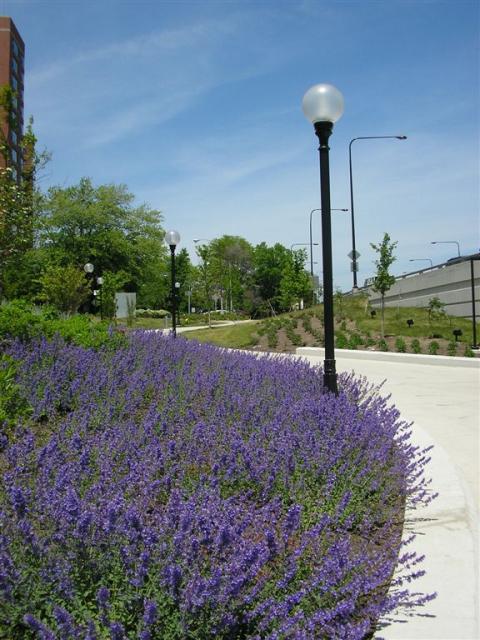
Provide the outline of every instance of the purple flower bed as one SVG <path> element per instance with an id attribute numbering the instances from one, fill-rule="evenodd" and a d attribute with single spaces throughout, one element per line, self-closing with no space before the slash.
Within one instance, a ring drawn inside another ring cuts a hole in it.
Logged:
<path id="1" fill-rule="evenodd" d="M 339 397 L 323 392 L 321 372 L 297 361 L 226 352 L 214 347 L 138 332 L 118 351 L 84 349 L 58 341 L 10 345 L 6 350 L 17 363 L 17 381 L 32 410 L 1 455 L 0 522 L 0 638 L 177 640 L 184 639 L 363 639 L 373 631 L 379 619 L 401 606 L 420 606 L 432 596 L 409 592 L 409 582 L 420 574 L 416 553 L 403 550 L 399 537 L 404 505 L 415 506 L 431 500 L 423 471 L 427 455 L 409 442 L 409 428 L 394 409 L 362 380 L 341 376 Z"/>

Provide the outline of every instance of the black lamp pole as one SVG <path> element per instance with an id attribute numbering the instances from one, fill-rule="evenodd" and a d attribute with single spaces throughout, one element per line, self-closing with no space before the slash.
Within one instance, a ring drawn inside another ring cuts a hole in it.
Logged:
<path id="1" fill-rule="evenodd" d="M 333 280 L 332 257 L 331 222 L 330 184 L 329 163 L 329 150 L 328 141 L 333 129 L 333 122 L 314 122 L 315 132 L 319 140 L 321 208 L 322 216 L 322 244 L 323 278 L 324 322 L 325 346 L 324 375 L 324 385 L 330 391 L 338 395 L 336 367 L 334 349 L 334 325 L 333 302 Z"/>
<path id="2" fill-rule="evenodd" d="M 477 344 L 476 325 L 476 317 L 475 294 L 474 267 L 474 260 L 479 260 L 475 258 L 471 258 L 470 261 L 471 288 L 472 308 L 472 324 L 473 340 L 472 349 L 476 350 L 479 349 L 479 345 Z"/>
<path id="3" fill-rule="evenodd" d="M 317 209 L 312 209 L 310 212 L 310 222 L 309 226 L 310 240 L 310 260 L 311 266 L 310 271 L 312 277 L 313 275 L 313 248 L 312 227 L 312 214 L 316 211 L 321 211 L 321 209 L 315 208 Z"/>
<path id="4" fill-rule="evenodd" d="M 310 259 L 311 267 L 310 272 L 313 277 L 313 245 L 318 243 L 313 243 L 312 236 L 312 214 L 316 211 L 321 211 L 321 209 L 315 208 L 317 209 L 312 209 L 310 212 L 309 228 L 310 238 Z M 341 211 L 346 212 L 349 210 L 345 208 L 332 208 L 331 211 Z"/>
<path id="5" fill-rule="evenodd" d="M 175 271 L 175 255 L 176 245 L 174 244 L 169 245 L 171 254 L 171 285 L 172 307 L 172 331 L 173 337 L 176 337 L 176 302 Z"/>
<path id="6" fill-rule="evenodd" d="M 388 136 L 365 136 L 353 138 L 349 144 L 349 166 L 350 188 L 350 204 L 351 218 L 352 240 L 352 260 L 353 282 L 353 289 L 357 289 L 357 260 L 355 236 L 354 208 L 353 189 L 352 164 L 352 155 L 351 151 L 353 142 L 357 140 L 388 139 L 395 138 L 393 139 L 403 140 L 407 139 L 407 136 L 392 135 Z"/>

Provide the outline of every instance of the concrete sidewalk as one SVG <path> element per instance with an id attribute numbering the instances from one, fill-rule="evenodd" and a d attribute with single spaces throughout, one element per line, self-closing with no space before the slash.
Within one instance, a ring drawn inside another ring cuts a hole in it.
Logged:
<path id="1" fill-rule="evenodd" d="M 412 548 L 427 557 L 422 566 L 427 574 L 413 584 L 414 591 L 437 592 L 438 596 L 417 614 L 400 614 L 378 635 L 388 640 L 478 640 L 480 631 L 478 606 L 479 602 L 479 491 L 480 359 L 448 358 L 394 354 L 382 354 L 357 351 L 336 350 L 337 372 L 353 371 L 374 383 L 386 381 L 383 387 L 384 394 L 391 394 L 391 402 L 400 410 L 402 419 L 413 422 L 413 442 L 423 447 L 434 444 L 426 474 L 432 478 L 432 490 L 441 494 L 429 506 L 416 512 L 407 513 L 406 533 L 417 532 L 417 537 Z M 323 349 L 301 348 L 296 353 L 313 364 L 323 364 Z"/>

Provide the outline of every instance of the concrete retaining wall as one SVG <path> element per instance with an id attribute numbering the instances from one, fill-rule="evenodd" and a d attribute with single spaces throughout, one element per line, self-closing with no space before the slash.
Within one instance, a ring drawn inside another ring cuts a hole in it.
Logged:
<path id="1" fill-rule="evenodd" d="M 397 277 L 396 282 L 387 293 L 385 297 L 385 305 L 390 307 L 394 306 L 427 307 L 430 299 L 436 296 L 446 305 L 445 310 L 449 315 L 465 317 L 472 317 L 472 304 L 471 273 L 470 260 L 454 264 L 445 263 L 429 269 Z M 474 283 L 476 315 L 480 319 L 480 260 L 474 260 Z M 376 308 L 381 306 L 381 296 L 370 287 L 361 289 L 368 293 L 371 305 Z"/>

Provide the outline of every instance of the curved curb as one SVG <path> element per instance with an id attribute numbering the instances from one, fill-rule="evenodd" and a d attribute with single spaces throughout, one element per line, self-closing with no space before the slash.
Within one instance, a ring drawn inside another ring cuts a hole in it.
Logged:
<path id="1" fill-rule="evenodd" d="M 435 356 L 424 354 L 412 354 L 374 351 L 360 350 L 335 349 L 335 357 L 340 360 L 343 357 L 351 359 L 362 359 L 376 361 L 385 361 L 395 363 L 420 364 L 462 367 L 480 369 L 480 358 L 474 358 L 450 356 Z M 324 357 L 324 349 L 317 347 L 300 347 L 295 350 L 296 355 L 305 356 Z"/>

